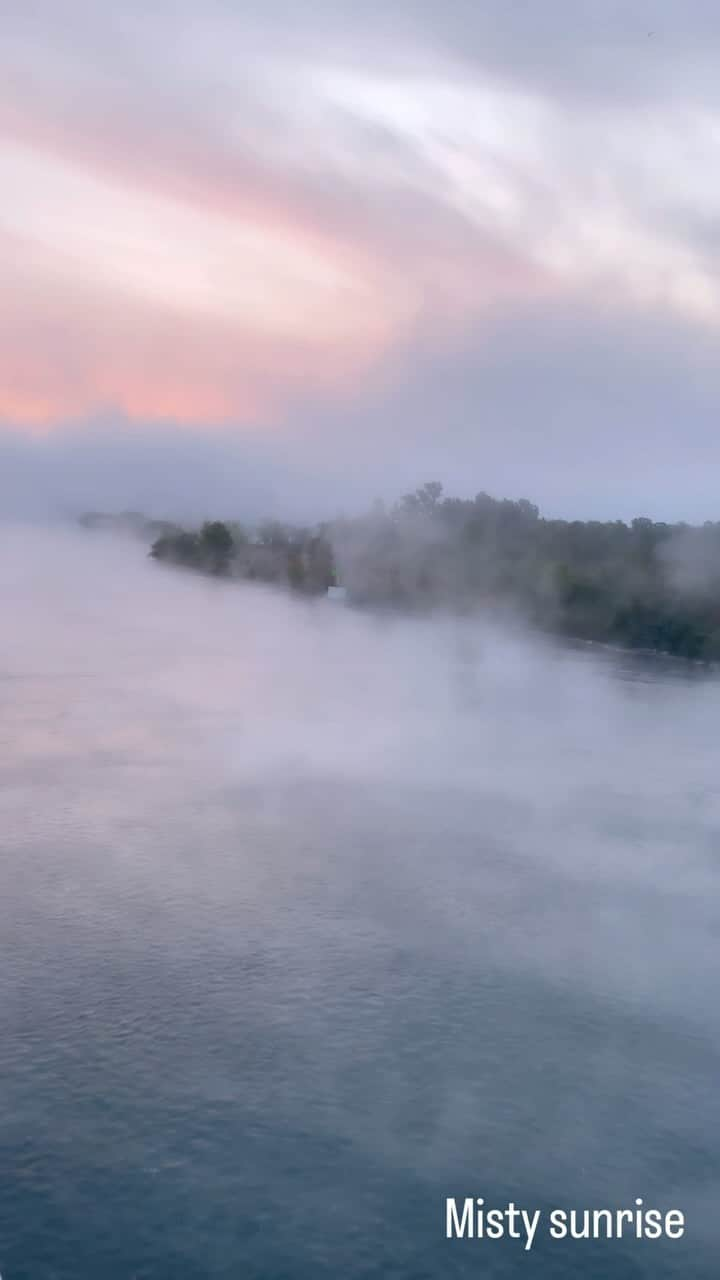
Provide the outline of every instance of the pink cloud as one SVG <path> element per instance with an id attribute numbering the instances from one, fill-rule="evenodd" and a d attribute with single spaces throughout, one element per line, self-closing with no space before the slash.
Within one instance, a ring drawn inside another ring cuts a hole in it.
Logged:
<path id="1" fill-rule="evenodd" d="M 269 423 L 289 403 L 306 397 L 335 395 L 366 368 L 375 352 L 355 340 L 285 338 L 210 315 L 184 315 L 142 300 L 118 297 L 113 291 L 70 278 L 53 259 L 5 236 L 0 239 L 0 282 L 4 303 L 0 316 L 0 345 L 4 353 L 0 375 L 0 419 L 42 428 L 104 408 L 118 409 L 133 419 L 258 426 Z"/>
<path id="2" fill-rule="evenodd" d="M 86 96 L 49 82 L 35 99 L 16 79 L 0 107 L 0 137 L 29 149 L 37 156 L 59 157 L 77 171 L 94 174 L 112 187 L 198 209 L 233 226 L 249 226 L 271 240 L 273 236 L 351 282 L 347 294 L 319 307 L 310 280 L 307 287 L 307 323 L 289 335 L 270 334 L 247 315 L 182 314 L 172 303 L 134 298 L 93 275 L 86 263 L 64 261 L 61 223 L 76 211 L 58 210 L 56 251 L 0 237 L 0 266 L 6 302 L 0 321 L 4 357 L 0 385 L 0 417 L 41 427 L 112 405 L 131 417 L 199 422 L 269 423 L 289 405 L 317 395 L 346 396 L 375 370 L 382 378 L 395 349 L 404 350 L 416 331 L 434 331 L 440 344 L 454 341 L 480 313 L 509 299 L 535 297 L 549 286 L 536 269 L 506 245 L 483 234 L 439 199 L 421 158 L 402 158 L 420 166 L 422 181 L 389 183 L 375 178 L 370 164 L 362 186 L 333 170 L 305 164 L 302 155 L 282 166 L 262 154 L 262 127 L 253 146 L 251 120 L 243 142 L 234 142 L 202 110 L 184 114 L 178 103 L 106 101 L 101 111 L 91 111 Z M 272 305 L 282 314 L 282 287 Z M 163 227 L 152 228 L 162 244 Z"/>

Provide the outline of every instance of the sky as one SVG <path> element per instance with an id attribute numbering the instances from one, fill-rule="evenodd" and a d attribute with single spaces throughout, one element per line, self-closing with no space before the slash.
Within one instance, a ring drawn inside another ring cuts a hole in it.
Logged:
<path id="1" fill-rule="evenodd" d="M 38 514 L 133 506 L 160 514 L 325 516 L 438 479 L 452 492 L 530 498 L 550 515 L 720 519 L 715 471 L 720 459 L 720 177 L 720 11 L 711 0 L 393 0 L 203 0 L 129 0 L 112 8 L 89 0 L 3 0 L 0 60 L 0 512 Z"/>

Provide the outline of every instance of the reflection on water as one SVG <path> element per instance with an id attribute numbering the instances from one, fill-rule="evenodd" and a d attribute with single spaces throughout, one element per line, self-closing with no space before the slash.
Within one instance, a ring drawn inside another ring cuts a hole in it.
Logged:
<path id="1" fill-rule="evenodd" d="M 247 1277 L 252 1280 L 508 1277 L 712 1277 L 717 1255 L 719 1025 L 717 731 L 720 684 L 697 668 L 498 634 L 476 623 L 374 621 L 331 606 L 302 607 L 279 595 L 162 571 L 132 545 L 64 533 L 8 530 L 1 539 L 0 584 L 4 609 L 0 685 L 0 829 L 2 833 L 0 1085 L 3 1102 L 0 1270 L 5 1280 Z M 687 1237 L 675 1243 L 536 1244 L 528 1257 L 516 1245 L 444 1241 L 446 1194 L 535 1207 L 653 1204 L 686 1212 Z"/>

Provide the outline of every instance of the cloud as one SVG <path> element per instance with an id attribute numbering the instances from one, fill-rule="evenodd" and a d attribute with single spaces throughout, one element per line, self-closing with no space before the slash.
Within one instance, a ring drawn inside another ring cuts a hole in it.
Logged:
<path id="1" fill-rule="evenodd" d="M 155 425 L 108 417 L 58 427 L 51 435 L 30 441 L 8 429 L 0 433 L 0 513 L 69 514 L 88 507 L 144 509 L 155 514 L 201 519 L 208 514 L 253 519 L 268 514 L 311 521 L 358 509 L 381 497 L 390 501 L 428 479 L 440 479 L 448 491 L 469 496 L 483 489 L 498 496 L 529 497 L 547 514 L 579 518 L 717 519 L 716 474 L 720 459 L 716 425 L 720 411 L 720 378 L 712 334 L 702 338 L 674 320 L 639 308 L 632 314 L 589 297 L 548 313 L 543 303 L 489 312 L 460 348 L 454 340 L 439 350 L 433 330 L 394 352 L 352 395 L 298 397 L 267 424 L 239 434 L 203 423 Z"/>
<path id="2" fill-rule="evenodd" d="M 544 512 L 576 518 L 631 518 L 639 513 L 670 520 L 718 519 L 715 472 L 720 462 L 720 445 L 715 427 L 720 411 L 720 384 L 714 335 L 690 329 L 681 321 L 648 308 L 613 305 L 589 293 L 548 308 L 544 301 L 492 312 L 464 340 L 439 351 L 431 334 L 391 360 L 382 377 L 340 415 L 336 408 L 313 422 L 315 444 L 335 434 L 339 454 L 353 447 L 357 470 L 381 496 L 392 497 L 430 478 L 440 479 L 451 491 L 470 495 L 484 489 L 498 496 L 527 497 L 540 503 Z"/>
<path id="3" fill-rule="evenodd" d="M 692 100 L 717 98 L 717 78 L 714 72 L 715 52 L 720 35 L 720 16 L 712 0 L 689 0 L 681 6 L 649 0 L 557 0 L 551 5 L 540 5 L 524 0 L 509 4 L 502 0 L 449 0 L 440 7 L 431 0 L 401 0 L 399 7 L 406 30 L 412 30 L 415 40 L 465 65 L 475 73 L 492 75 L 568 102 L 588 101 L 606 106 L 680 97 Z"/>
<path id="4" fill-rule="evenodd" d="M 0 277 L 5 297 L 0 415 L 10 428 L 55 430 L 61 455 L 71 424 L 113 421 L 134 457 L 144 441 L 201 441 L 222 425 L 227 438 L 206 443 L 212 458 L 255 450 L 262 431 L 270 435 L 261 467 L 317 469 L 316 498 L 330 485 L 348 501 L 441 475 L 452 482 L 482 470 L 489 486 L 564 507 L 646 508 L 645 490 L 689 504 L 701 450 L 712 451 L 717 388 L 709 354 L 720 325 L 717 235 L 720 201 L 714 177 L 720 106 L 708 73 L 720 22 L 713 6 L 562 2 L 553 6 L 418 0 L 358 6 L 348 0 L 251 4 L 127 3 L 112 19 L 82 0 L 9 4 L 0 61 L 5 92 L 0 115 Z M 79 431 L 102 476 L 104 456 L 90 426 Z"/>
<path id="5" fill-rule="evenodd" d="M 330 394 L 365 362 L 381 335 L 369 315 L 356 314 L 349 326 L 340 315 L 334 332 L 332 307 L 318 323 L 293 326 L 253 324 L 253 316 L 239 306 L 237 315 L 195 311 L 127 290 L 117 291 L 96 279 L 84 280 L 71 270 L 73 265 L 28 245 L 22 238 L 0 237 L 1 277 L 5 305 L 0 316 L 3 364 L 0 376 L 0 410 L 6 420 L 46 427 L 109 406 L 133 418 L 217 423 L 231 421 L 250 425 L 266 422 L 287 403 L 324 390 Z"/>

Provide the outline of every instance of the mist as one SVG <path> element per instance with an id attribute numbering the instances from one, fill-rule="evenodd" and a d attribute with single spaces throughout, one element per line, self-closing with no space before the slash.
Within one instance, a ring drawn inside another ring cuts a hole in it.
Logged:
<path id="1" fill-rule="evenodd" d="M 720 362 L 719 9 L 705 0 L 678 3 L 317 0 L 159 1 L 6 0 L 0 25 L 0 981 L 0 1280 L 570 1280 L 715 1280 L 718 1254 L 720 1075 L 717 725 L 720 718 Z M 683 1235 L 554 1240 L 546 1228 L 552 1207 L 617 1223 L 638 1207 L 683 1217 Z M 515 1233 L 450 1239 L 446 1204 L 514 1207 L 541 1227 L 527 1254 Z"/>
<path id="2" fill-rule="evenodd" d="M 64 1021 L 29 1113 L 21 1062 L 7 1072 L 7 1098 L 54 1169 L 63 1163 L 53 1124 L 52 1092 L 64 1072 L 80 1092 L 71 1103 L 77 1159 L 91 1164 L 110 1140 L 116 1177 L 131 1176 L 162 1220 L 164 1199 L 214 1202 L 219 1258 L 238 1220 L 252 1222 L 255 1204 L 295 1206 L 281 1230 L 246 1247 L 252 1268 L 300 1255 L 300 1266 L 335 1276 L 341 1241 L 356 1223 L 390 1266 L 408 1263 L 410 1223 L 387 1224 L 385 1198 L 407 1194 L 428 1213 L 442 1186 L 474 1184 L 481 1153 L 493 1153 L 482 1180 L 529 1197 L 615 1203 L 641 1192 L 697 1213 L 690 1257 L 707 1241 L 700 1210 L 711 1188 L 686 1167 L 687 1147 L 703 1151 L 717 1114 L 718 1025 L 708 1018 L 708 993 L 718 986 L 715 846 L 720 815 L 713 752 L 720 699 L 719 683 L 693 666 L 551 643 L 524 630 L 475 618 L 394 619 L 158 565 L 132 540 L 19 525 L 3 529 L 0 582 L 4 603 L 0 812 L 10 909 L 0 958 L 10 974 L 33 959 L 34 978 L 9 998 L 7 1030 L 26 1024 L 28 991 L 38 1027 L 59 1007 Z M 332 1188 L 340 1149 L 348 1194 L 337 1201 L 332 1226 L 316 1215 Z M 189 1222 L 177 1230 L 182 1256 L 197 1260 L 204 1236 Z M 99 1087 L 110 1101 L 100 1130 L 86 1110 Z M 88 1232 L 88 1257 L 104 1257 L 101 1223 Z M 651 1162 L 647 1146 L 662 1132 L 668 1157 Z M 682 1080 L 690 1080 L 703 1105 L 686 1108 Z M 133 1076 L 136 1053 L 150 1053 L 151 1073 Z M 122 1099 L 140 1088 L 129 1131 Z M 290 1144 L 301 1179 L 277 1156 Z M 148 1246 L 166 1258 L 166 1237 L 150 1235 Z M 184 1124 L 162 1119 L 167 1097 Z M 43 1193 L 50 1212 L 56 1193 L 51 1179 Z"/>
<path id="3" fill-rule="evenodd" d="M 692 811 L 692 845 L 708 846 L 719 816 L 711 747 L 720 703 L 720 685 L 712 675 L 683 662 L 605 651 L 599 646 L 563 644 L 478 612 L 471 618 L 379 616 L 323 600 L 299 600 L 284 590 L 199 576 L 153 563 L 142 544 L 109 535 L 18 525 L 4 527 L 0 586 L 6 605 L 3 652 L 6 710 L 20 719 L 11 757 L 4 758 L 5 776 L 22 775 L 29 763 L 54 785 L 95 758 L 107 765 L 109 783 L 123 778 L 112 770 L 152 768 L 162 785 L 184 787 L 190 775 L 199 793 L 258 788 L 283 813 L 287 788 L 324 788 L 329 811 L 345 790 L 378 788 L 409 823 L 432 807 L 434 825 L 468 823 L 467 835 L 481 842 L 488 833 L 527 868 L 582 879 L 589 887 L 612 880 L 648 894 L 697 892 L 712 874 L 705 857 L 675 847 Z M 24 683 L 40 680 L 54 696 L 54 717 L 38 707 L 38 724 L 18 694 Z M 643 832 L 631 855 L 621 833 L 625 828 Z M 641 997 L 666 999 L 664 983 Z M 681 882 L 671 855 L 682 856 Z M 609 959 L 601 944 L 603 975 Z M 142 804 L 154 803 L 150 786 Z"/>

